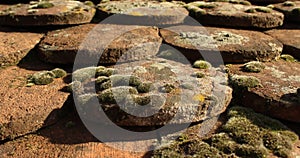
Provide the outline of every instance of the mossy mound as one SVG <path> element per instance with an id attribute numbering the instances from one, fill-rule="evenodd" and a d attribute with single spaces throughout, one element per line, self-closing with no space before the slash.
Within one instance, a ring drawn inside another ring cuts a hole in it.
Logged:
<path id="1" fill-rule="evenodd" d="M 195 68 L 203 69 L 207 69 L 211 68 L 211 64 L 209 62 L 202 60 L 197 60 L 199 61 L 195 61 L 193 65 Z"/>
<path id="2" fill-rule="evenodd" d="M 261 86 L 261 81 L 257 78 L 253 76 L 237 75 L 232 75 L 230 78 L 230 83 L 235 89 L 238 88 L 244 89 L 253 88 Z"/>
<path id="3" fill-rule="evenodd" d="M 262 71 L 265 67 L 266 66 L 262 63 L 258 61 L 253 61 L 249 62 L 243 65 L 243 70 L 247 72 L 253 72 L 257 73 Z"/>
<path id="4" fill-rule="evenodd" d="M 227 116 L 228 116 L 228 120 L 220 129 L 219 133 L 213 134 L 210 138 L 206 138 L 202 140 L 199 137 L 182 135 L 175 141 L 171 145 L 155 150 L 152 157 L 156 158 L 159 157 L 200 157 L 242 157 L 249 158 L 247 157 L 261 158 L 269 156 L 271 153 L 280 157 L 289 157 L 291 152 L 292 146 L 294 141 L 298 140 L 298 136 L 287 128 L 287 127 L 278 121 L 257 113 L 250 109 L 236 106 L 229 109 Z"/>

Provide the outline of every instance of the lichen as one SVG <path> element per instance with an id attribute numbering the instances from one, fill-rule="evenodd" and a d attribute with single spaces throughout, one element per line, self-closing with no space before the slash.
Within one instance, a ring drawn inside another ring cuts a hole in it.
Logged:
<path id="1" fill-rule="evenodd" d="M 97 84 L 101 84 L 110 80 L 110 78 L 106 76 L 98 76 L 96 79 L 95 83 Z"/>
<path id="2" fill-rule="evenodd" d="M 257 73 L 262 71 L 265 67 L 266 66 L 262 63 L 258 61 L 253 61 L 249 62 L 243 65 L 243 70 L 247 72 L 255 72 Z"/>
<path id="3" fill-rule="evenodd" d="M 55 5 L 53 3 L 46 1 L 41 1 L 38 3 L 33 5 L 35 6 L 32 8 L 37 9 L 44 9 L 53 7 Z"/>
<path id="4" fill-rule="evenodd" d="M 282 54 L 280 57 L 280 59 L 290 62 L 296 62 L 297 61 L 292 55 L 286 54 Z"/>
<path id="5" fill-rule="evenodd" d="M 58 68 L 56 68 L 50 71 L 55 75 L 55 78 L 59 78 L 63 77 L 67 75 L 67 72 L 65 70 Z"/>
<path id="6" fill-rule="evenodd" d="M 95 6 L 93 2 L 91 1 L 85 1 L 84 4 L 88 6 L 93 7 Z"/>
<path id="7" fill-rule="evenodd" d="M 236 75 L 234 75 L 230 77 L 230 81 L 231 85 L 235 88 L 253 88 L 261 86 L 261 81 L 257 78 L 253 76 Z"/>
<path id="8" fill-rule="evenodd" d="M 150 103 L 151 101 L 151 96 L 149 95 L 140 96 L 138 95 L 134 95 L 133 97 L 133 101 L 138 104 L 141 105 L 146 105 Z"/>
<path id="9" fill-rule="evenodd" d="M 117 73 L 117 70 L 113 68 L 104 68 L 102 69 L 103 68 L 99 69 L 96 71 L 96 76 L 110 76 Z"/>
<path id="10" fill-rule="evenodd" d="M 206 75 L 202 72 L 196 72 L 192 75 L 198 78 L 204 78 L 205 76 Z"/>
<path id="11" fill-rule="evenodd" d="M 245 12 L 250 13 L 260 12 L 265 13 L 271 13 L 272 12 L 272 8 L 268 7 L 257 7 L 253 8 L 250 8 L 246 10 L 245 11 Z"/>
<path id="12" fill-rule="evenodd" d="M 211 68 L 211 64 L 209 62 L 202 60 L 198 60 L 194 62 L 193 67 L 201 69 L 207 69 Z"/>

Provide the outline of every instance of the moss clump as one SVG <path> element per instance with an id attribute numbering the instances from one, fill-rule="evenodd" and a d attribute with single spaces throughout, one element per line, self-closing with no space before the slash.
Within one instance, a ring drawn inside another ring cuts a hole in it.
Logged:
<path id="1" fill-rule="evenodd" d="M 247 13 L 255 13 L 256 11 L 256 9 L 255 8 L 251 8 L 244 11 Z"/>
<path id="2" fill-rule="evenodd" d="M 117 73 L 117 70 L 113 68 L 105 68 L 103 69 L 97 69 L 96 76 L 110 76 Z"/>
<path id="3" fill-rule="evenodd" d="M 96 70 L 99 68 L 95 67 L 87 67 L 85 68 L 79 69 L 73 72 L 72 77 L 73 75 L 73 80 L 80 81 L 82 82 L 88 79 L 90 79 L 94 77 L 95 77 Z"/>
<path id="4" fill-rule="evenodd" d="M 268 151 L 263 147 L 257 147 L 244 144 L 240 145 L 238 145 L 236 150 L 235 152 L 237 156 L 244 157 L 258 158 L 262 158 L 267 157 L 268 153 Z"/>
<path id="5" fill-rule="evenodd" d="M 290 12 L 294 15 L 300 15 L 300 8 L 295 8 Z"/>
<path id="6" fill-rule="evenodd" d="M 138 94 L 138 92 L 135 88 L 127 86 L 121 86 L 119 87 L 113 87 L 105 90 L 101 92 L 98 96 L 99 101 L 103 103 L 115 103 L 124 101 L 127 97 L 127 95 Z"/>
<path id="7" fill-rule="evenodd" d="M 172 84 L 165 84 L 165 85 L 161 87 L 161 92 L 166 93 L 171 93 L 175 88 L 176 87 Z"/>
<path id="8" fill-rule="evenodd" d="M 151 96 L 147 95 L 143 96 L 136 95 L 133 97 L 133 101 L 138 104 L 141 105 L 146 105 L 150 103 L 151 101 Z"/>
<path id="9" fill-rule="evenodd" d="M 104 82 L 100 84 L 100 90 L 103 90 L 108 89 L 113 87 L 113 85 L 111 81 L 110 80 L 105 82 Z"/>
<path id="10" fill-rule="evenodd" d="M 78 91 L 82 89 L 82 85 L 81 82 L 77 81 L 74 81 L 72 82 L 66 86 L 66 91 L 71 92 L 73 92 Z"/>
<path id="11" fill-rule="evenodd" d="M 85 1 L 84 4 L 91 7 L 94 7 L 96 5 L 91 1 Z"/>
<path id="12" fill-rule="evenodd" d="M 231 85 L 235 88 L 253 88 L 261 86 L 261 81 L 255 77 L 253 76 L 236 75 L 234 75 L 230 77 L 230 81 Z"/>
<path id="13" fill-rule="evenodd" d="M 265 67 L 266 66 L 262 63 L 258 61 L 253 61 L 249 62 L 243 65 L 243 70 L 247 72 L 255 72 L 257 73 L 262 71 Z"/>
<path id="14" fill-rule="evenodd" d="M 151 82 L 143 82 L 145 83 L 141 83 L 141 84 L 137 86 L 137 89 L 139 93 L 146 93 L 150 92 L 152 84 Z"/>
<path id="15" fill-rule="evenodd" d="M 211 67 L 211 64 L 209 62 L 202 60 L 197 60 L 199 61 L 195 61 L 193 65 L 193 67 L 201 69 L 207 69 Z"/>
<path id="16" fill-rule="evenodd" d="M 106 76 L 99 76 L 98 78 L 97 76 L 95 83 L 97 84 L 101 84 L 110 80 L 110 78 Z"/>
<path id="17" fill-rule="evenodd" d="M 256 7 L 255 10 L 259 12 L 268 13 L 269 13 L 273 10 L 267 7 Z"/>
<path id="18" fill-rule="evenodd" d="M 28 82 L 31 82 L 37 85 L 46 85 L 52 83 L 54 81 L 55 75 L 53 72 L 49 71 L 41 71 L 43 72 L 38 72 L 34 74 L 33 74 L 31 78 L 29 78 Z"/>
<path id="19" fill-rule="evenodd" d="M 252 4 L 248 1 L 240 1 L 239 4 L 246 5 L 250 5 Z"/>
<path id="20" fill-rule="evenodd" d="M 229 154 L 234 152 L 235 151 L 237 147 L 237 143 L 226 133 L 221 132 L 221 133 L 216 134 L 211 137 L 209 141 L 212 146 L 225 153 L 225 154 Z"/>
<path id="21" fill-rule="evenodd" d="M 170 49 L 169 50 L 165 50 L 160 52 L 157 56 L 161 58 L 163 58 L 171 60 L 178 61 L 182 60 L 182 55 L 180 53 Z"/>
<path id="22" fill-rule="evenodd" d="M 38 3 L 38 5 L 37 3 L 35 7 L 32 7 L 36 9 L 41 9 L 50 8 L 54 6 L 54 4 L 47 1 L 42 1 Z"/>
<path id="23" fill-rule="evenodd" d="M 110 80 L 111 80 L 114 87 L 117 86 L 129 86 L 127 85 L 136 87 L 143 83 L 142 82 L 139 77 L 128 75 L 112 75 L 111 77 L 110 75 Z"/>
<path id="24" fill-rule="evenodd" d="M 198 78 L 204 78 L 205 76 L 205 74 L 201 72 L 195 72 L 194 76 Z"/>
<path id="25" fill-rule="evenodd" d="M 186 5 L 185 8 L 189 11 L 191 15 L 196 16 L 205 15 L 206 14 L 206 10 L 200 8 L 193 5 Z"/>
<path id="26" fill-rule="evenodd" d="M 201 2 L 203 1 L 199 1 L 197 2 L 193 2 L 188 4 L 189 6 L 189 4 L 197 7 L 203 9 L 211 9 L 216 7 L 216 5 L 211 3 Z"/>
<path id="27" fill-rule="evenodd" d="M 285 1 L 283 4 L 283 6 L 295 6 L 295 3 L 290 1 Z"/>
<path id="28" fill-rule="evenodd" d="M 67 75 L 67 72 L 65 70 L 58 68 L 56 68 L 50 71 L 55 75 L 55 78 L 59 78 L 63 77 Z"/>
<path id="29" fill-rule="evenodd" d="M 283 136 L 277 133 L 279 132 L 268 132 L 263 136 L 264 144 L 266 147 L 272 151 L 273 151 L 274 154 L 281 157 L 289 157 L 289 152 L 292 148 L 292 144 L 290 139 L 285 139 L 285 137 L 281 137 Z"/>
<path id="30" fill-rule="evenodd" d="M 296 62 L 297 60 L 292 56 L 288 54 L 282 54 L 280 57 L 281 59 L 289 62 Z"/>

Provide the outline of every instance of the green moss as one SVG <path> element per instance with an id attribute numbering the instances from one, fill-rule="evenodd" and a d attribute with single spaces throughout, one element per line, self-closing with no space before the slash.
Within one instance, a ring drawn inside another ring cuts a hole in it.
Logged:
<path id="1" fill-rule="evenodd" d="M 63 77 L 67 75 L 67 72 L 65 70 L 58 68 L 56 68 L 50 71 L 55 75 L 55 78 L 59 78 Z"/>
<path id="2" fill-rule="evenodd" d="M 36 3 L 36 7 L 33 8 L 40 9 L 50 8 L 54 6 L 54 4 L 46 1 L 43 1 L 39 2 L 37 5 Z"/>
<path id="3" fill-rule="evenodd" d="M 140 85 L 141 83 L 142 85 L 142 83 L 139 77 L 128 75 L 112 75 L 111 74 L 110 79 L 112 82 L 113 86 L 132 86 L 136 87 Z"/>
<path id="4" fill-rule="evenodd" d="M 97 77 L 95 82 L 97 83 L 95 84 L 101 84 L 110 80 L 110 78 L 106 76 L 99 76 L 100 77 Z"/>
<path id="5" fill-rule="evenodd" d="M 146 93 L 150 92 L 152 84 L 151 82 L 143 82 L 145 83 L 141 83 L 137 88 L 138 92 L 141 93 Z"/>
<path id="6" fill-rule="evenodd" d="M 286 139 L 279 134 L 280 133 L 274 132 L 268 132 L 263 136 L 264 144 L 266 147 L 272 151 L 273 151 L 274 154 L 281 157 L 289 157 L 290 150 L 292 149 L 292 144 L 289 139 Z"/>
<path id="7" fill-rule="evenodd" d="M 195 68 L 203 69 L 207 69 L 211 67 L 211 64 L 209 62 L 202 60 L 197 60 L 199 61 L 195 61 L 193 65 Z"/>
<path id="8" fill-rule="evenodd" d="M 300 15 L 300 8 L 295 8 L 290 12 L 294 15 Z"/>
<path id="9" fill-rule="evenodd" d="M 274 8 L 274 5 L 270 5 L 272 4 L 268 5 L 265 7 L 272 9 Z"/>
<path id="10" fill-rule="evenodd" d="M 97 69 L 96 76 L 110 76 L 117 73 L 117 70 L 113 68 L 106 68 L 104 69 Z"/>
<path id="11" fill-rule="evenodd" d="M 91 1 L 85 1 L 84 4 L 88 6 L 93 7 L 95 6 L 93 2 Z"/>
<path id="12" fill-rule="evenodd" d="M 268 13 L 269 13 L 273 10 L 272 9 L 265 7 L 256 7 L 255 10 L 259 12 Z"/>
<path id="13" fill-rule="evenodd" d="M 192 16 L 196 16 L 205 15 L 206 14 L 206 10 L 200 8 L 193 5 L 186 5 L 185 8 L 189 11 Z"/>
<path id="14" fill-rule="evenodd" d="M 253 88 L 261 86 L 261 81 L 255 77 L 253 76 L 236 75 L 234 75 L 230 77 L 230 81 L 231 85 L 235 88 Z"/>
<path id="15" fill-rule="evenodd" d="M 289 62 L 296 62 L 297 60 L 292 56 L 288 54 L 282 54 L 280 57 L 281 59 Z"/>
<path id="16" fill-rule="evenodd" d="M 216 5 L 211 3 L 201 2 L 203 1 L 199 1 L 197 2 L 193 2 L 189 4 L 197 7 L 198 7 L 202 9 L 211 9 L 216 7 Z"/>
<path id="17" fill-rule="evenodd" d="M 255 72 L 257 73 L 262 71 L 265 67 L 266 66 L 262 63 L 258 61 L 253 61 L 249 62 L 243 65 L 243 70 L 247 72 Z"/>
<path id="18" fill-rule="evenodd" d="M 239 144 L 235 152 L 237 156 L 243 157 L 256 158 L 263 158 L 267 157 L 268 153 L 268 152 L 265 148 L 261 147 L 256 147 L 244 144 L 240 145 Z"/>
<path id="19" fill-rule="evenodd" d="M 79 69 L 73 72 L 72 77 L 73 75 L 73 80 L 80 81 L 82 82 L 88 79 L 94 78 L 95 76 L 95 72 L 96 74 L 97 67 L 88 67 L 80 69 Z"/>
<path id="20" fill-rule="evenodd" d="M 247 13 L 255 13 L 256 11 L 256 9 L 255 8 L 251 8 L 244 11 Z"/>
<path id="21" fill-rule="evenodd" d="M 230 137 L 229 136 L 227 133 L 225 133 L 221 132 L 223 133 L 214 134 L 210 139 L 210 141 L 209 139 L 211 145 L 217 149 L 225 153 L 225 154 L 229 154 L 234 152 L 235 151 L 237 147 L 237 143 Z"/>
<path id="22" fill-rule="evenodd" d="M 204 78 L 205 76 L 205 74 L 201 72 L 195 72 L 194 76 L 198 78 Z"/>
<path id="23" fill-rule="evenodd" d="M 240 1 L 239 4 L 246 5 L 250 5 L 252 4 L 248 1 Z"/>
<path id="24" fill-rule="evenodd" d="M 290 1 L 285 1 L 283 4 L 283 6 L 295 6 L 295 3 Z"/>
<path id="25" fill-rule="evenodd" d="M 150 103 L 151 101 L 151 96 L 147 95 L 143 96 L 135 95 L 133 97 L 133 101 L 138 104 L 141 105 L 146 105 Z"/>
<path id="26" fill-rule="evenodd" d="M 115 103 L 123 101 L 127 98 L 127 95 L 136 94 L 138 94 L 138 92 L 135 88 L 127 86 L 122 86 L 118 87 L 113 87 L 105 90 L 101 92 L 98 96 L 99 101 L 103 103 Z"/>
<path id="27" fill-rule="evenodd" d="M 161 87 L 161 92 L 166 93 L 171 93 L 175 88 L 176 87 L 172 84 L 165 84 L 165 85 Z"/>
<path id="28" fill-rule="evenodd" d="M 55 74 L 50 71 L 41 71 L 43 72 L 38 72 L 32 75 L 32 78 L 29 80 L 31 81 L 37 85 L 46 85 L 52 83 L 54 80 Z"/>
<path id="29" fill-rule="evenodd" d="M 108 89 L 113 87 L 113 85 L 111 81 L 110 80 L 105 82 L 104 82 L 100 84 L 100 90 L 103 90 Z"/>

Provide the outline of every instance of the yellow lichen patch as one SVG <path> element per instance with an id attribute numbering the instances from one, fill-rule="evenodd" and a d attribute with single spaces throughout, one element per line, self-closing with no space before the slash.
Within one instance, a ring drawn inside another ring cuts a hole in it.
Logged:
<path id="1" fill-rule="evenodd" d="M 205 96 L 201 94 L 198 94 L 194 96 L 193 99 L 193 100 L 197 101 L 204 102 L 204 101 L 206 97 Z"/>

